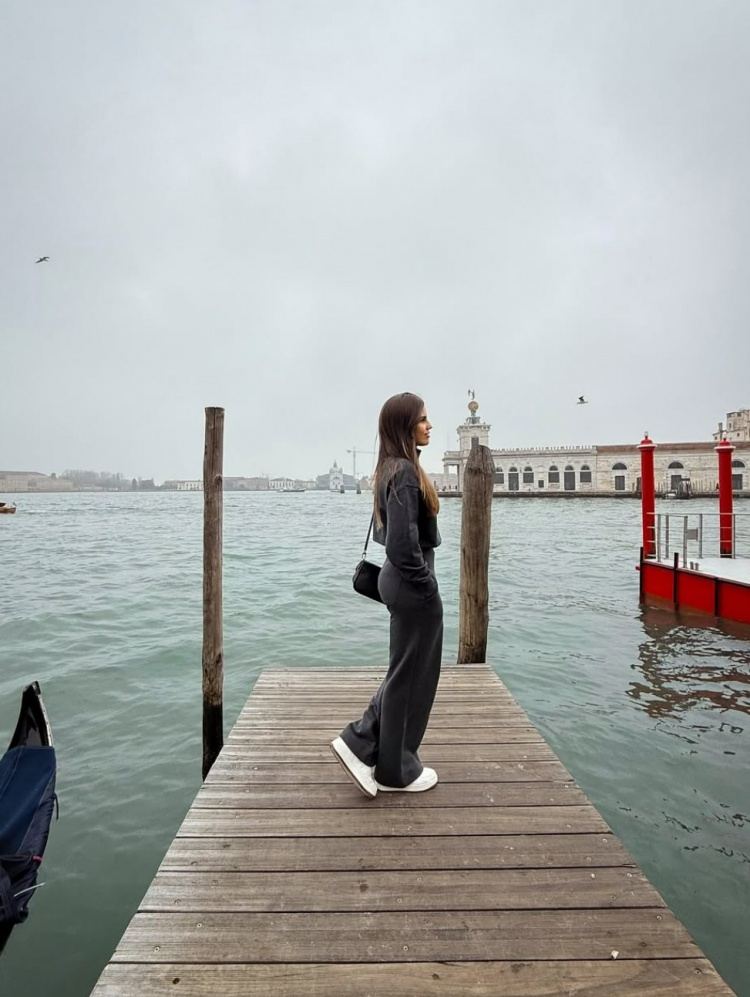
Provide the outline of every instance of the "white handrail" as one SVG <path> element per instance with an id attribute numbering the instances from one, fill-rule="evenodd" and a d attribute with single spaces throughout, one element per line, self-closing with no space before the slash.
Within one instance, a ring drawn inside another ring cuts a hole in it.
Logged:
<path id="1" fill-rule="evenodd" d="M 699 561 L 705 557 L 720 556 L 720 513 L 692 513 L 684 514 L 655 512 L 655 552 L 657 561 L 672 561 L 676 552 L 681 554 L 683 565 L 687 566 L 691 560 Z M 750 557 L 750 513 L 732 513 L 732 557 Z"/>

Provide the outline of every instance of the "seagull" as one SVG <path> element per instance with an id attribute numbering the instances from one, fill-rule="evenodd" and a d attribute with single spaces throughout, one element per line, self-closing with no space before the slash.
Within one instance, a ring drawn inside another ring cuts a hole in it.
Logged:
<path id="1" fill-rule="evenodd" d="M 36 261 L 34 262 L 39 263 L 44 262 L 50 260 L 49 256 L 42 256 Z"/>
<path id="2" fill-rule="evenodd" d="M 579 396 L 577 404 L 581 405 L 586 404 L 588 404 L 588 402 L 582 394 L 581 396 Z"/>

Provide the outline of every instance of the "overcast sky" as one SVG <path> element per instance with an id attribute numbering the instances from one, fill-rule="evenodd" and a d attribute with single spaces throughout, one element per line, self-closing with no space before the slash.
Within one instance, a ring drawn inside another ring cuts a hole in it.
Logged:
<path id="1" fill-rule="evenodd" d="M 310 476 L 325 472 L 335 458 L 351 472 L 350 448 L 373 450 L 379 405 L 398 390 L 422 393 L 435 428 L 424 466 L 438 471 L 474 388 L 494 446 L 637 442 L 646 428 L 657 441 L 707 439 L 727 410 L 750 406 L 750 113 L 750 6 L 743 0 L 132 0 L 3 0 L 0 14 L 0 469 L 50 471 L 81 467 L 160 479 L 202 476 L 204 405 L 226 407 L 225 474 Z"/>

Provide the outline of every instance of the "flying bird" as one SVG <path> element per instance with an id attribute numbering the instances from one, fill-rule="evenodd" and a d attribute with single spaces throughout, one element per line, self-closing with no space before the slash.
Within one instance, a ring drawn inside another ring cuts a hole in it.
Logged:
<path id="1" fill-rule="evenodd" d="M 588 402 L 582 394 L 581 396 L 579 396 L 577 404 L 581 405 L 586 404 L 588 404 Z"/>
<path id="2" fill-rule="evenodd" d="M 34 262 L 39 263 L 44 262 L 50 260 L 49 256 L 42 256 L 36 261 Z"/>

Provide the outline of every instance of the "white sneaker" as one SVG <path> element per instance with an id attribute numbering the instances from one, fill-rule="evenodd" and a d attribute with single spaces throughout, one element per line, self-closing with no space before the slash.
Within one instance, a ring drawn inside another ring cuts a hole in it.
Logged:
<path id="1" fill-rule="evenodd" d="M 378 787 L 370 768 L 357 757 L 346 744 L 341 737 L 335 737 L 330 746 L 332 751 L 346 773 L 364 795 L 371 799 L 376 797 Z"/>
<path id="2" fill-rule="evenodd" d="M 434 787 L 438 781 L 438 776 L 436 771 L 431 768 L 425 767 L 419 777 L 407 786 L 403 787 L 391 787 L 376 783 L 378 789 L 385 792 L 420 792 L 428 790 Z"/>

